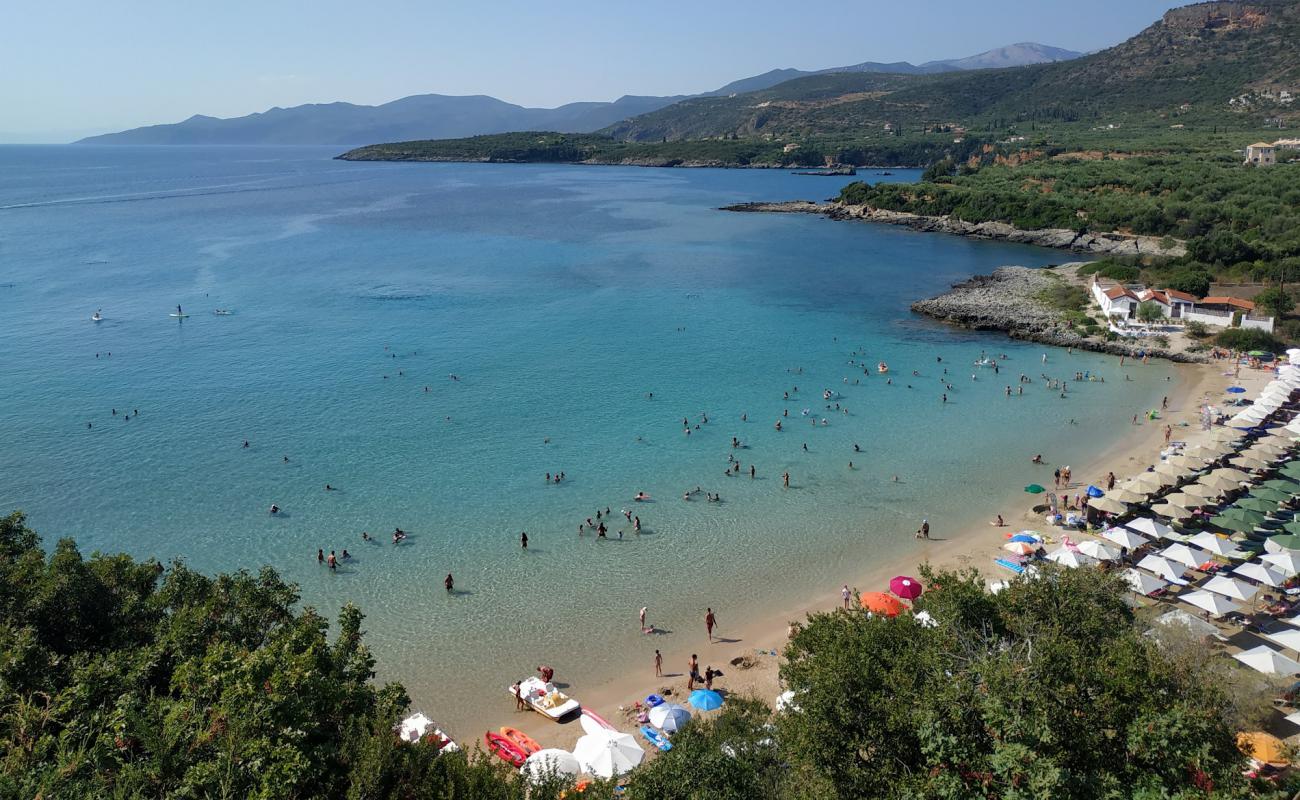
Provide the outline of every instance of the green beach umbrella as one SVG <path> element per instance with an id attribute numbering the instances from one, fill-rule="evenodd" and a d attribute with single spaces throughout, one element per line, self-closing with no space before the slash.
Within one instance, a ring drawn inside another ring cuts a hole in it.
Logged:
<path id="1" fill-rule="evenodd" d="M 1234 505 L 1237 507 L 1266 514 L 1277 510 L 1279 501 L 1272 501 L 1256 496 L 1251 496 L 1240 500 Z"/>
<path id="2" fill-rule="evenodd" d="M 1255 350 L 1251 351 L 1248 351 L 1248 355 L 1259 358 L 1272 356 L 1272 354 L 1268 352 L 1259 350 Z"/>
<path id="3" fill-rule="evenodd" d="M 1285 550 L 1300 550 L 1300 536 L 1293 534 L 1281 535 L 1272 537 L 1268 540 Z"/>
<path id="4" fill-rule="evenodd" d="M 1300 483 L 1284 478 L 1277 478 L 1265 481 L 1260 485 L 1263 487 L 1283 492 L 1289 495 L 1300 494 Z"/>
<path id="5" fill-rule="evenodd" d="M 1261 499 L 1275 504 L 1283 502 L 1290 498 L 1290 493 L 1273 488 L 1265 487 L 1258 487 L 1251 492 L 1250 498 Z"/>
<path id="6" fill-rule="evenodd" d="M 1255 525 L 1247 521 L 1238 518 L 1221 515 L 1211 517 L 1210 524 L 1229 531 L 1247 533 L 1253 531 Z"/>
<path id="7" fill-rule="evenodd" d="M 1300 521 L 1293 521 L 1285 524 L 1281 527 L 1290 534 L 1300 534 Z"/>
<path id="8" fill-rule="evenodd" d="M 1232 506 L 1222 511 L 1219 516 L 1240 520 L 1255 525 L 1262 524 L 1266 516 L 1258 511 L 1250 510 L 1236 506 Z"/>
<path id="9" fill-rule="evenodd" d="M 1300 478 L 1300 462 L 1291 461 L 1281 466 L 1278 471 L 1280 475 L 1290 478 Z"/>
<path id="10" fill-rule="evenodd" d="M 1046 491 L 1044 487 L 1040 485 L 1036 484 L 1031 484 L 1026 486 L 1024 490 L 1025 492 L 1033 494 L 1040 494 Z"/>

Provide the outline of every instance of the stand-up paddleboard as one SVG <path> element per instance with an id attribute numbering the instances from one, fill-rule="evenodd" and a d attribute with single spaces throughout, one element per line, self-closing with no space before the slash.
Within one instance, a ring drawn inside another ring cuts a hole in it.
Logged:
<path id="1" fill-rule="evenodd" d="M 609 722 L 587 707 L 583 707 L 581 713 L 579 721 L 581 725 L 586 733 L 597 733 L 602 730 L 609 731 L 616 731 L 617 729 Z"/>
<path id="2" fill-rule="evenodd" d="M 99 312 L 95 312 L 90 319 L 95 323 L 102 322 L 104 318 L 102 316 Z"/>
<path id="3" fill-rule="evenodd" d="M 186 318 L 190 316 L 189 314 L 179 313 L 171 313 L 168 317 L 181 319 Z"/>

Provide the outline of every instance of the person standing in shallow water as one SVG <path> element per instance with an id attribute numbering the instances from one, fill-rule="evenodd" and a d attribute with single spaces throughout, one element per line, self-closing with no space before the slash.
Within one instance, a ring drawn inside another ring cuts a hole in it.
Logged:
<path id="1" fill-rule="evenodd" d="M 716 617 L 710 606 L 710 608 L 706 608 L 705 622 L 708 639 L 711 644 L 713 641 L 713 631 L 717 623 Z"/>
<path id="2" fill-rule="evenodd" d="M 526 532 L 521 532 L 521 537 L 520 537 L 522 549 L 527 550 L 528 548 L 528 536 Z"/>

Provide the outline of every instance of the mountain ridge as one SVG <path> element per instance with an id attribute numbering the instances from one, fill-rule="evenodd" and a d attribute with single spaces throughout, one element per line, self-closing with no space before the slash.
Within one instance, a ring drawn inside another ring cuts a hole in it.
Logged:
<path id="1" fill-rule="evenodd" d="M 408 96 L 374 106 L 339 101 L 273 108 L 227 119 L 197 113 L 179 123 L 163 123 L 84 138 L 76 143 L 95 144 L 319 144 L 340 146 L 409 139 L 450 139 L 486 134 L 546 130 L 586 134 L 694 97 L 717 97 L 765 89 L 798 77 L 839 73 L 928 74 L 974 68 L 954 65 L 983 63 L 990 59 L 1042 64 L 1044 59 L 1077 56 L 1073 51 L 1032 43 L 1017 43 L 963 58 L 921 64 L 868 62 L 813 71 L 785 68 L 738 80 L 701 95 L 650 96 L 626 94 L 613 101 L 578 101 L 547 109 L 525 107 L 485 95 L 447 95 L 434 93 Z"/>

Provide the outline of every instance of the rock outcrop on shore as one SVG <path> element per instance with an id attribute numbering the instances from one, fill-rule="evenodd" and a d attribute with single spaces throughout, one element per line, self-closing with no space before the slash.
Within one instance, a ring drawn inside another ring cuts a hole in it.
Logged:
<path id="1" fill-rule="evenodd" d="M 1170 243 L 1158 237 L 1111 233 L 1079 233 L 1066 229 L 1023 230 L 1002 222 L 971 223 L 947 216 L 927 216 L 832 202 L 792 201 L 786 202 L 749 203 L 723 207 L 727 211 L 821 214 L 835 220 L 858 220 L 900 225 L 923 231 L 946 233 L 1106 255 L 1133 255 L 1167 257 L 1179 257 L 1187 253 L 1184 243 L 1176 241 Z"/>
<path id="2" fill-rule="evenodd" d="M 1006 266 L 996 270 L 990 275 L 979 275 L 958 284 L 942 295 L 913 303 L 911 309 L 918 313 L 969 329 L 1004 332 L 1014 338 L 1063 347 L 1071 347 L 1134 357 L 1142 352 L 1152 356 L 1183 362 L 1200 362 L 1206 359 L 1198 354 L 1162 349 L 1149 340 L 1135 341 L 1109 341 L 1087 336 L 1064 321 L 1060 312 L 1044 303 L 1040 298 L 1043 292 L 1058 286 L 1066 279 L 1052 269 Z M 1071 272 L 1078 264 L 1062 266 L 1061 271 Z"/>

